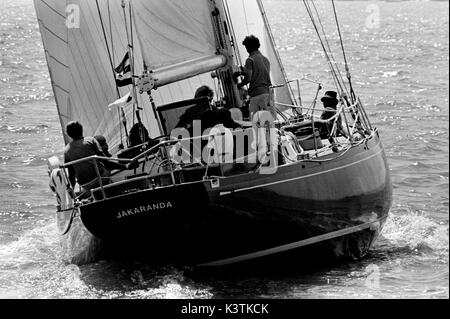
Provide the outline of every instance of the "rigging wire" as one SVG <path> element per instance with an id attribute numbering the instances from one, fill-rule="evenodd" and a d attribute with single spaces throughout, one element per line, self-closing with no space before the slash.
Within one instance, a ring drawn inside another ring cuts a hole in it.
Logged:
<path id="1" fill-rule="evenodd" d="M 146 56 L 146 52 L 145 52 L 143 43 L 142 38 L 139 32 L 139 30 L 136 23 L 137 19 L 136 20 L 135 10 L 133 9 L 131 10 L 132 14 L 132 20 L 134 21 L 135 25 L 135 30 L 136 34 L 141 50 L 142 57 L 143 61 L 143 66 L 144 72 L 147 72 L 149 68 L 150 64 L 149 61 L 151 60 Z"/>
<path id="2" fill-rule="evenodd" d="M 290 98 L 294 105 L 296 104 L 296 100 L 294 96 L 293 92 L 288 80 L 287 73 L 283 65 L 281 57 L 277 49 L 276 48 L 276 42 L 272 30 L 270 26 L 269 20 L 267 15 L 263 4 L 261 0 L 257 0 L 257 2 L 260 12 L 262 16 L 265 27 L 265 29 L 269 37 L 271 44 L 272 49 L 273 48 L 274 52 L 273 52 L 276 58 L 282 74 L 283 76 L 284 84 L 289 92 Z"/>
<path id="3" fill-rule="evenodd" d="M 247 31 L 247 34 L 250 34 L 248 21 L 247 16 L 246 8 L 245 6 L 245 2 L 246 1 L 242 0 L 243 10 L 245 18 L 246 27 Z"/>
<path id="4" fill-rule="evenodd" d="M 111 68 L 115 85 L 116 91 L 118 98 L 121 98 L 121 96 L 119 88 L 116 82 L 116 76 L 115 71 L 114 64 L 111 53 L 104 25 L 103 19 L 98 1 L 99 0 L 96 0 L 96 4 L 100 20 L 104 38 Z M 123 145 L 123 140 L 122 127 L 120 123 L 121 114 L 119 110 L 119 126 L 121 141 L 121 145 Z"/>
<path id="5" fill-rule="evenodd" d="M 111 46 L 112 58 L 112 62 L 114 66 L 116 65 L 115 58 L 114 40 L 113 35 L 112 23 L 110 6 L 110 2 L 109 0 L 107 1 L 108 13 L 109 26 L 110 36 Z M 121 142 L 121 146 L 123 146 L 123 136 L 122 127 L 120 123 L 121 121 L 121 114 L 119 110 L 118 115 L 119 113 L 119 119 L 118 117 L 119 123 L 120 136 Z M 115 73 L 114 75 L 114 80 L 115 78 Z M 118 89 L 117 84 L 116 87 Z M 119 96 L 120 98 L 120 94 L 119 92 Z"/>
<path id="6" fill-rule="evenodd" d="M 122 0 L 122 6 L 127 37 L 128 46 L 128 50 L 130 58 L 132 77 L 133 102 L 133 127 L 136 123 L 136 116 L 138 116 L 138 122 L 142 124 L 140 120 L 140 115 L 136 113 L 136 106 L 138 111 L 142 109 L 139 105 L 139 102 L 137 96 L 137 92 L 135 82 L 135 64 L 134 47 L 133 24 L 133 16 L 132 11 L 131 1 L 128 2 L 130 19 L 130 34 L 129 34 L 127 18 L 126 11 L 126 5 L 124 0 Z M 145 139 L 145 135 L 143 126 L 139 125 L 139 135 L 142 141 L 146 140 Z"/>
<path id="7" fill-rule="evenodd" d="M 234 53 L 234 56 L 236 60 L 238 66 L 242 67 L 243 63 L 241 54 L 238 42 L 236 35 L 234 26 L 232 22 L 231 11 L 229 7 L 228 0 L 227 1 L 223 1 L 225 13 L 225 17 L 230 34 L 229 35 L 231 41 L 231 45 Z M 225 95 L 221 79 L 218 75 L 217 79 L 218 89 L 222 97 L 221 98 L 225 97 Z M 247 27 L 247 31 L 248 29 L 248 23 L 246 23 Z M 231 101 L 225 101 L 229 103 Z M 245 16 L 247 20 L 247 16 L 245 15 Z M 243 4 L 244 5 L 244 9 L 245 9 L 245 5 Z"/>
<path id="8" fill-rule="evenodd" d="M 99 16 L 103 33 L 104 38 L 108 55 L 110 64 L 114 79 L 116 78 L 115 76 L 114 65 L 110 49 L 109 45 L 108 40 L 105 29 L 103 19 L 98 1 L 99 0 L 96 0 L 96 3 Z M 116 89 L 118 96 L 119 99 L 120 97 L 120 92 L 118 87 L 116 83 Z"/>
<path id="9" fill-rule="evenodd" d="M 338 75 L 341 81 L 341 83 L 347 94 L 349 93 L 341 72 L 333 53 L 333 51 L 328 40 L 328 36 L 327 35 L 318 11 L 314 1 L 311 1 L 312 4 L 316 13 L 318 21 L 320 25 L 326 44 L 333 62 L 334 66 L 336 69 L 334 72 Z"/>
<path id="10" fill-rule="evenodd" d="M 130 0 L 129 4 L 130 26 L 131 37 L 132 55 L 133 53 L 132 57 L 133 63 L 132 70 L 133 76 L 135 73 L 135 57 L 134 34 L 135 28 L 133 27 L 136 22 L 135 23 L 134 10 L 131 0 Z M 139 106 L 137 95 L 137 90 L 135 85 L 133 85 L 133 88 L 136 101 L 138 110 L 138 111 L 144 109 Z M 145 137 L 145 132 L 143 127 L 140 127 L 140 133 L 142 142 L 143 141 L 145 141 L 146 135 Z M 133 107 L 133 124 L 135 120 L 135 112 L 136 110 L 134 104 Z M 147 123 L 149 123 L 149 121 L 146 112 L 143 112 L 146 117 Z"/>
<path id="11" fill-rule="evenodd" d="M 124 0 L 122 0 L 122 6 L 124 21 L 125 28 L 127 40 L 128 49 L 130 61 L 130 65 L 132 74 L 133 100 L 134 100 L 133 105 L 133 124 L 135 124 L 135 120 L 134 113 L 137 104 L 139 110 L 139 105 L 137 97 L 135 82 L 135 61 L 134 48 L 133 25 L 133 17 L 132 13 L 131 0 L 129 3 L 130 25 L 130 29 L 129 31 L 126 10 L 125 12 L 126 5 Z"/>
<path id="12" fill-rule="evenodd" d="M 335 5 L 334 0 L 332 0 L 332 4 L 335 18 L 338 31 L 341 45 L 345 63 L 347 73 L 347 77 L 349 82 L 350 88 L 351 93 L 352 103 L 355 103 L 356 99 L 356 96 L 352 86 L 351 75 L 349 66 L 344 45 L 340 26 Z"/>
<path id="13" fill-rule="evenodd" d="M 224 1 L 224 3 L 226 19 L 228 23 L 228 27 L 229 27 L 232 39 L 232 43 L 234 50 L 234 54 L 235 54 L 238 65 L 242 66 L 242 61 L 240 52 L 236 37 L 236 35 L 233 24 L 231 22 L 231 15 L 228 3 L 228 1 Z"/>
<path id="14" fill-rule="evenodd" d="M 116 65 L 115 60 L 115 55 L 114 44 L 113 35 L 112 24 L 111 15 L 110 6 L 110 2 L 109 0 L 107 1 L 108 11 L 109 25 L 110 37 L 111 45 L 112 57 L 113 65 Z"/>
<path id="15" fill-rule="evenodd" d="M 136 17 L 136 14 L 134 8 L 132 8 L 131 13 L 131 20 L 134 21 L 135 25 L 135 30 L 139 45 L 141 49 L 140 51 L 142 59 L 143 65 L 143 71 L 145 75 L 152 72 L 149 70 L 150 66 L 151 66 L 149 62 L 152 61 L 147 57 L 143 40 L 139 31 Z M 159 132 L 162 133 L 164 132 L 161 121 L 158 115 L 158 113 L 156 109 L 156 105 L 150 91 L 147 93 L 149 97 L 150 103 L 152 107 L 153 111 L 154 118 L 158 124 Z M 172 93 L 169 86 L 169 92 L 172 97 Z M 134 78 L 133 76 L 133 80 L 134 82 Z M 148 120 L 148 116 L 147 118 L 147 122 Z"/>
<path id="16" fill-rule="evenodd" d="M 307 1 L 308 0 L 303 0 L 303 2 L 306 8 L 308 14 L 312 22 L 314 28 L 318 37 L 323 50 L 327 61 L 331 69 L 332 73 L 333 79 L 338 90 L 340 89 L 342 93 L 343 89 L 341 84 L 339 81 L 339 79 L 334 71 L 333 64 L 327 51 L 323 40 L 320 33 L 312 11 L 310 6 Z"/>
<path id="17" fill-rule="evenodd" d="M 128 51 L 130 61 L 130 65 L 132 74 L 131 79 L 132 79 L 133 95 L 133 125 L 135 124 L 135 120 L 134 111 L 136 103 L 138 103 L 135 87 L 134 72 L 134 49 L 130 41 L 130 37 L 128 28 L 128 24 L 126 15 L 125 6 L 126 8 L 125 0 L 121 0 L 121 5 L 123 13 L 124 23 L 127 41 Z M 126 120 L 126 115 L 122 108 L 123 120 L 125 126 Z M 129 138 L 128 132 L 126 132 L 127 134 L 127 138 Z"/>
<path id="18" fill-rule="evenodd" d="M 131 39 L 132 55 L 130 58 L 133 62 L 132 65 L 132 76 L 134 76 L 135 72 L 135 67 L 134 60 L 135 62 L 134 49 L 134 45 L 133 26 L 132 11 L 131 0 L 129 3 L 130 27 Z M 133 103 L 133 125 L 135 124 L 135 120 L 136 104 Z M 136 89 L 134 85 L 134 79 L 133 81 L 133 90 L 135 102 L 137 103 L 137 98 Z M 139 105 L 138 108 L 139 110 Z"/>

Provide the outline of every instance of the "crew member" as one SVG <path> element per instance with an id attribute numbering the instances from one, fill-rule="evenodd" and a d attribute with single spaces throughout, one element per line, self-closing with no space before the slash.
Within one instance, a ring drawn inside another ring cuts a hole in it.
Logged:
<path id="1" fill-rule="evenodd" d="M 251 35 L 246 37 L 243 43 L 249 55 L 248 59 L 246 61 L 244 72 L 243 71 L 244 78 L 242 82 L 238 84 L 238 88 L 240 89 L 249 84 L 248 93 L 250 97 L 250 115 L 254 114 L 259 111 L 269 111 L 275 119 L 276 117 L 276 113 L 273 106 L 270 102 L 271 79 L 270 76 L 270 61 L 264 56 L 262 54 L 259 49 L 261 46 L 259 39 L 253 35 Z"/>
<path id="2" fill-rule="evenodd" d="M 64 159 L 65 163 L 76 161 L 91 156 L 96 156 L 105 157 L 105 155 L 102 151 L 100 146 L 96 139 L 92 137 L 83 137 L 83 126 L 78 122 L 74 121 L 67 124 L 66 129 L 66 133 L 72 140 L 66 147 L 64 153 Z M 69 179 L 71 186 L 74 187 L 77 182 L 83 189 L 88 190 L 99 186 L 97 174 L 94 161 L 86 161 L 68 167 Z M 105 184 L 109 182 L 110 173 L 103 162 L 97 160 L 97 164 L 100 175 Z"/>

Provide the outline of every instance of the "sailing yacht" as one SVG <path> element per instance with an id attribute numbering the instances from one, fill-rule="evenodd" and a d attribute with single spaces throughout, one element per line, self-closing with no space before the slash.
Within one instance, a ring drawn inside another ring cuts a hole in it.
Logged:
<path id="1" fill-rule="evenodd" d="M 78 264 L 94 262 L 104 258 L 118 258 L 173 261 L 201 267 L 214 267 L 275 258 L 303 256 L 358 259 L 366 255 L 385 223 L 392 201 L 392 191 L 389 168 L 377 128 L 373 127 L 360 99 L 353 90 L 347 61 L 347 81 L 340 73 L 319 26 L 314 2 L 305 0 L 305 5 L 321 41 L 331 71 L 339 101 L 335 114 L 324 123 L 320 116 L 323 110 L 317 103 L 324 84 L 315 83 L 314 100 L 306 105 L 300 91 L 304 79 L 290 80 L 284 68 L 261 0 L 34 0 L 52 85 L 65 142 L 71 142 L 64 129 L 70 121 L 80 121 L 87 135 L 104 135 L 114 157 L 95 156 L 64 164 L 56 157 L 49 159 L 50 184 L 57 197 L 57 220 L 65 261 Z M 240 42 L 250 33 L 261 39 L 261 52 L 271 61 L 271 100 L 277 111 L 276 119 L 264 112 L 249 117 L 245 111 L 249 101 L 246 92 L 238 89 L 238 74 L 248 55 Z M 211 128 L 196 120 L 190 128 L 177 128 L 181 116 L 192 108 L 230 110 L 239 128 L 230 128 L 220 123 Z M 89 162 L 96 168 L 97 176 L 90 187 L 69 185 L 68 167 Z M 101 176 L 98 167 L 107 160 L 133 165 L 134 170 L 114 171 L 108 179 Z M 216 99 L 212 106 L 206 98 L 194 98 L 194 91 L 204 84 L 214 89 Z M 134 128 L 138 135 L 137 144 L 130 136 Z"/>

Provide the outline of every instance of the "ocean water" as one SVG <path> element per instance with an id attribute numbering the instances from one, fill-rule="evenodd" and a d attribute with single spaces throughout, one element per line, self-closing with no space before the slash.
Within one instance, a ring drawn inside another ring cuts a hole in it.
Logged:
<path id="1" fill-rule="evenodd" d="M 61 154 L 63 142 L 32 0 L 0 0 L 0 298 L 136 298 L 140 299 L 195 298 L 449 298 L 449 60 L 449 5 L 447 1 L 426 2 L 340 1 L 336 2 L 355 88 L 365 104 L 374 125 L 379 128 L 391 167 L 394 190 L 394 201 L 388 221 L 369 256 L 362 261 L 323 268 L 305 274 L 292 270 L 269 272 L 202 274 L 188 269 L 165 265 L 154 266 L 131 263 L 115 263 L 103 262 L 79 267 L 61 262 L 55 219 L 55 200 L 48 187 L 46 159 L 55 154 Z M 300 1 L 264 1 L 289 78 L 309 77 L 327 83 L 328 73 L 323 55 L 305 11 Z M 343 61 L 329 1 L 317 1 L 317 9 L 325 14 L 323 22 L 337 60 Z M 315 86 L 304 84 L 303 90 L 306 96 Z"/>

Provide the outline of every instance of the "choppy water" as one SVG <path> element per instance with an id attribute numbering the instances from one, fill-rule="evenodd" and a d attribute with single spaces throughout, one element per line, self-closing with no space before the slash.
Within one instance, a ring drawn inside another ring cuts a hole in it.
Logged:
<path id="1" fill-rule="evenodd" d="M 366 28 L 368 2 L 337 2 L 356 88 L 362 97 L 374 123 L 380 129 L 391 167 L 395 195 L 390 217 L 370 256 L 363 261 L 302 274 L 292 270 L 274 273 L 201 274 L 168 266 L 153 267 L 137 264 L 100 263 L 81 267 L 61 263 L 55 220 L 54 199 L 47 186 L 46 158 L 62 151 L 63 143 L 33 6 L 30 0 L 2 0 L 0 7 L 0 298 L 346 298 L 449 298 L 449 292 L 449 167 L 449 107 L 448 2 L 369 2 L 380 8 L 380 23 L 378 28 Z M 305 73 L 325 81 L 326 66 L 303 7 L 296 1 L 266 1 L 267 7 L 289 76 L 294 79 Z M 323 22 L 336 45 L 336 33 L 328 21 Z M 329 9 L 328 2 L 319 2 L 319 9 Z"/>

